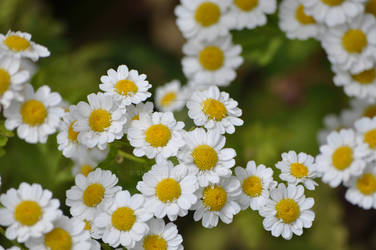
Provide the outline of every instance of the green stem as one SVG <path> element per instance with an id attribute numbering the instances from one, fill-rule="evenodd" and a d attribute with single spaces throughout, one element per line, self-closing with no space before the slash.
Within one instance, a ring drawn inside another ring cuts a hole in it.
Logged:
<path id="1" fill-rule="evenodd" d="M 126 152 L 119 150 L 118 151 L 118 155 L 124 158 L 135 162 L 142 163 L 146 163 L 145 159 L 139 158 L 132 155 Z"/>

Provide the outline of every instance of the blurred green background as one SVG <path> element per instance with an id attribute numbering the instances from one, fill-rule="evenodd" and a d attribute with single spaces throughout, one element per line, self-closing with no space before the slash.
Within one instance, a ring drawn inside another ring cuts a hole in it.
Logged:
<path id="1" fill-rule="evenodd" d="M 105 74 L 107 69 L 116 67 L 121 63 L 147 74 L 155 92 L 155 87 L 176 78 L 185 83 L 180 62 L 182 56 L 181 47 L 185 42 L 175 24 L 174 7 L 178 4 L 178 0 L 80 0 L 51 1 L 45 0 L 0 0 L 0 33 L 6 33 L 9 29 L 25 31 L 32 34 L 33 40 L 48 47 L 51 52 L 51 57 L 38 61 L 39 70 L 31 81 L 35 88 L 46 84 L 62 95 L 64 99 L 73 104 L 85 99 L 87 94 L 99 91 L 100 76 Z M 237 149 L 237 166 L 245 166 L 247 161 L 254 160 L 275 169 L 274 165 L 279 159 L 282 152 L 290 150 L 302 151 L 314 155 L 318 154 L 317 133 L 322 126 L 322 118 L 328 113 L 336 113 L 348 104 L 348 100 L 341 89 L 334 86 L 329 64 L 319 42 L 313 40 L 303 41 L 289 41 L 279 29 L 277 14 L 269 17 L 267 26 L 251 30 L 233 32 L 234 43 L 242 45 L 245 62 L 238 71 L 238 78 L 226 89 L 243 110 L 244 127 L 238 128 L 234 135 L 227 136 L 227 146 Z M 314 209 L 316 217 L 312 228 L 290 241 L 275 238 L 263 229 L 262 219 L 256 212 L 249 210 L 240 213 L 230 225 L 220 224 L 216 229 L 203 229 L 200 223 L 194 223 L 191 214 L 177 221 L 180 232 L 183 236 L 185 248 L 189 250 L 212 250 L 275 249 L 298 250 L 329 249 L 333 250 L 360 249 L 376 249 L 375 211 L 365 211 L 349 204 L 344 199 L 344 189 L 331 189 L 323 183 L 317 190 L 306 194 L 316 199 Z M 1 193 L 23 181 L 41 183 L 44 187 L 52 190 L 64 205 L 65 191 L 74 184 L 71 172 L 72 162 L 64 158 L 57 149 L 55 136 L 51 136 L 47 144 L 29 145 L 6 131 L 0 122 L 0 173 L 3 182 Z M 148 166 L 143 163 L 132 162 L 117 155 L 115 149 L 103 166 L 117 174 L 124 189 L 135 192 L 135 184 Z M 0 235 L 0 244 L 10 247 L 10 242 Z M 175 116 L 186 121 L 186 109 Z M 62 205 L 63 209 L 68 216 L 67 206 Z M 280 174 L 275 170 L 275 178 Z M 129 153 L 132 148 L 125 148 Z"/>

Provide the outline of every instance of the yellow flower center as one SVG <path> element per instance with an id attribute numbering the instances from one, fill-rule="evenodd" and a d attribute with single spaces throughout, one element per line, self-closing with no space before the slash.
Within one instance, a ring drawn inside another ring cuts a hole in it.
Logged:
<path id="1" fill-rule="evenodd" d="M 158 235 L 149 235 L 144 238 L 143 248 L 146 250 L 167 250 L 168 245 L 167 244 L 166 240 Z"/>
<path id="2" fill-rule="evenodd" d="M 218 211 L 222 209 L 225 205 L 227 201 L 227 195 L 226 191 L 222 187 L 215 185 L 213 186 L 209 186 L 204 189 L 203 194 L 203 203 L 208 207 L 210 211 Z"/>
<path id="3" fill-rule="evenodd" d="M 368 42 L 367 43 L 367 38 L 363 31 L 359 29 L 351 29 L 346 32 L 342 38 L 342 45 L 345 50 L 350 53 L 361 53 L 363 49 L 367 46 Z"/>
<path id="4" fill-rule="evenodd" d="M 86 206 L 90 207 L 94 207 L 98 205 L 102 200 L 104 196 L 105 190 L 105 188 L 100 184 L 96 183 L 88 186 L 85 190 L 83 194 L 83 201 Z"/>
<path id="5" fill-rule="evenodd" d="M 372 118 L 376 116 L 376 105 L 369 105 L 369 106 L 365 108 L 363 115 L 363 116 L 367 117 Z"/>
<path id="6" fill-rule="evenodd" d="M 341 4 L 343 4 L 341 3 L 345 0 L 320 0 L 325 4 L 331 6 L 337 6 Z"/>
<path id="7" fill-rule="evenodd" d="M 218 156 L 216 151 L 211 147 L 207 145 L 199 145 L 193 150 L 192 154 L 193 160 L 196 166 L 201 170 L 210 170 L 215 167 L 218 161 Z"/>
<path id="8" fill-rule="evenodd" d="M 6 91 L 9 89 L 10 81 L 10 77 L 9 73 L 5 70 L 1 68 L 0 69 L 0 95 L 1 95 Z"/>
<path id="9" fill-rule="evenodd" d="M 181 188 L 178 182 L 174 179 L 170 178 L 166 178 L 158 183 L 156 187 L 156 195 L 158 199 L 165 203 L 174 201 L 174 200 L 179 198 L 181 194 Z"/>
<path id="10" fill-rule="evenodd" d="M 369 146 L 370 148 L 375 149 L 376 147 L 376 129 L 374 129 L 369 131 L 364 134 L 364 142 L 366 142 Z"/>
<path id="11" fill-rule="evenodd" d="M 110 113 L 106 110 L 102 109 L 97 109 L 93 111 L 92 112 L 89 117 L 89 125 L 93 131 L 98 132 L 102 132 L 111 125 L 112 117 Z"/>
<path id="12" fill-rule="evenodd" d="M 93 171 L 94 168 L 91 165 L 87 164 L 83 164 L 80 169 L 80 173 L 84 175 L 86 177 L 87 177 L 89 173 Z"/>
<path id="13" fill-rule="evenodd" d="M 375 17 L 376 15 L 376 0 L 369 0 L 366 6 L 366 13 L 373 14 Z"/>
<path id="14" fill-rule="evenodd" d="M 258 0 L 234 0 L 234 4 L 240 9 L 247 12 L 252 10 L 256 7 L 258 6 Z"/>
<path id="15" fill-rule="evenodd" d="M 290 165 L 290 173 L 297 178 L 301 178 L 309 176 L 308 175 L 308 169 L 304 164 L 298 163 L 294 163 Z"/>
<path id="16" fill-rule="evenodd" d="M 311 16 L 307 15 L 304 10 L 304 7 L 301 3 L 296 10 L 295 16 L 298 21 L 302 24 L 305 25 L 314 24 L 316 23 L 315 19 Z"/>
<path id="17" fill-rule="evenodd" d="M 207 27 L 217 23 L 219 20 L 221 13 L 220 9 L 217 4 L 210 2 L 203 2 L 202 4 L 198 6 L 195 12 L 195 20 L 200 24 L 205 27 Z"/>
<path id="18" fill-rule="evenodd" d="M 70 250 L 72 247 L 72 238 L 68 232 L 61 228 L 54 228 L 54 229 L 45 235 L 44 242 L 48 249 L 53 250 Z"/>
<path id="19" fill-rule="evenodd" d="M 350 166 L 353 160 L 353 153 L 352 149 L 348 146 L 343 146 L 338 148 L 337 148 L 335 152 L 333 153 L 332 158 L 332 163 L 335 168 L 342 171 Z"/>
<path id="20" fill-rule="evenodd" d="M 175 92 L 170 92 L 166 93 L 163 97 L 160 102 L 163 107 L 168 107 L 176 100 L 176 96 L 177 97 Z"/>
<path id="21" fill-rule="evenodd" d="M 33 201 L 21 201 L 17 206 L 14 213 L 14 217 L 17 221 L 23 225 L 28 226 L 32 226 L 39 221 L 40 217 L 41 217 L 43 212 L 40 206 L 37 202 Z"/>
<path id="22" fill-rule="evenodd" d="M 372 68 L 372 69 L 364 71 L 358 74 L 352 75 L 352 77 L 353 79 L 361 84 L 370 84 L 374 82 L 376 78 L 376 72 L 375 68 Z"/>
<path id="23" fill-rule="evenodd" d="M 23 51 L 27 50 L 30 46 L 30 42 L 26 39 L 22 37 L 15 35 L 10 35 L 2 42 L 11 50 L 19 52 L 19 51 Z"/>
<path id="24" fill-rule="evenodd" d="M 276 211 L 276 217 L 280 219 L 285 223 L 291 223 L 295 221 L 299 216 L 300 214 L 300 210 L 299 206 L 295 200 L 287 198 L 281 200 L 277 203 L 275 207 Z"/>
<path id="25" fill-rule="evenodd" d="M 43 103 L 39 101 L 35 100 L 29 100 L 24 103 L 21 108 L 21 113 L 24 123 L 25 123 L 31 126 L 34 126 L 42 124 L 47 116 L 47 111 Z"/>
<path id="26" fill-rule="evenodd" d="M 376 178 L 373 174 L 367 173 L 365 174 L 364 174 L 360 177 L 358 179 L 356 184 L 359 191 L 365 195 L 370 195 L 376 192 Z"/>
<path id="27" fill-rule="evenodd" d="M 73 126 L 76 121 L 73 121 L 70 125 L 68 129 L 68 139 L 73 142 L 76 142 L 77 140 L 77 139 L 79 132 L 74 131 Z"/>
<path id="28" fill-rule="evenodd" d="M 245 179 L 244 180 L 242 186 L 243 191 L 249 196 L 252 197 L 257 197 L 261 195 L 262 191 L 262 184 L 261 179 L 257 176 L 250 176 Z"/>
<path id="29" fill-rule="evenodd" d="M 138 114 L 134 116 L 133 116 L 132 120 L 139 120 L 139 114 Z"/>
<path id="30" fill-rule="evenodd" d="M 85 225 L 84 230 L 90 231 L 91 229 L 91 223 L 87 220 L 85 219 L 84 221 Z"/>
<path id="31" fill-rule="evenodd" d="M 119 208 L 113 212 L 112 217 L 112 225 L 117 229 L 121 231 L 129 231 L 133 226 L 136 220 L 136 215 L 134 214 L 134 210 L 128 207 L 121 207 Z"/>
<path id="32" fill-rule="evenodd" d="M 217 100 L 209 98 L 202 102 L 201 106 L 203 111 L 209 118 L 213 120 L 220 121 L 225 117 L 227 116 L 227 110 L 224 104 Z"/>
<path id="33" fill-rule="evenodd" d="M 137 85 L 132 81 L 128 80 L 120 80 L 116 83 L 115 87 L 116 91 L 120 94 L 126 96 L 131 96 L 137 93 L 138 89 Z"/>
<path id="34" fill-rule="evenodd" d="M 221 68 L 224 62 L 224 55 L 223 51 L 219 48 L 215 46 L 209 46 L 200 51 L 199 58 L 200 63 L 204 69 L 212 71 L 219 70 L 217 69 Z"/>
<path id="35" fill-rule="evenodd" d="M 150 143 L 153 147 L 165 147 L 171 138 L 171 133 L 170 129 L 166 126 L 162 124 L 151 125 L 146 131 L 145 134 L 145 138 L 146 142 Z"/>

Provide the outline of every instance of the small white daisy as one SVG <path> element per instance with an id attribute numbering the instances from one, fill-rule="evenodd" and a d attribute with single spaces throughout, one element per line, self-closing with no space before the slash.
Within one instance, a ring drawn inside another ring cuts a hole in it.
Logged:
<path id="1" fill-rule="evenodd" d="M 199 199 L 195 206 L 191 210 L 195 210 L 193 219 L 196 221 L 202 220 L 203 227 L 208 228 L 212 228 L 217 226 L 219 217 L 223 223 L 230 224 L 233 220 L 233 216 L 240 212 L 240 206 L 238 203 L 239 196 L 241 193 L 241 188 L 240 183 L 237 178 L 233 177 L 228 178 L 222 178 L 218 184 L 210 185 L 204 188 L 201 188 L 196 192 Z"/>
<path id="2" fill-rule="evenodd" d="M 273 179 L 273 171 L 271 168 L 267 168 L 262 164 L 257 166 L 254 161 L 249 161 L 245 169 L 241 167 L 236 167 L 235 170 L 236 178 L 240 181 L 241 187 L 241 193 L 239 197 L 239 202 L 243 210 L 249 207 L 253 210 L 258 210 L 265 205 L 266 202 L 269 197 L 269 189 L 276 186 L 278 184 Z"/>
<path id="3" fill-rule="evenodd" d="M 82 151 L 82 155 L 75 155 L 72 159 L 74 163 L 72 170 L 73 177 L 74 176 L 78 174 L 83 174 L 85 177 L 97 167 L 98 163 L 99 163 L 106 159 L 109 152 L 109 147 L 105 150 L 99 150 L 98 148 L 95 148 L 91 149 L 86 149 L 86 151 Z"/>
<path id="4" fill-rule="evenodd" d="M 291 239 L 294 234 L 299 236 L 303 234 L 303 228 L 310 228 L 315 217 L 314 213 L 311 209 L 314 204 L 314 198 L 306 198 L 304 194 L 304 187 L 300 185 L 296 186 L 294 185 L 290 185 L 286 188 L 285 184 L 281 183 L 277 187 L 270 190 L 270 197 L 265 206 L 260 209 L 259 214 L 264 217 L 263 224 L 265 230 L 270 231 L 275 238 L 281 236 L 285 239 Z"/>
<path id="5" fill-rule="evenodd" d="M 82 219 L 93 220 L 97 213 L 111 206 L 116 193 L 120 191 L 122 187 L 116 186 L 118 181 L 117 177 L 109 171 L 105 171 L 99 168 L 94 171 L 89 173 L 87 177 L 79 173 L 75 178 L 75 186 L 74 186 L 66 192 L 66 205 L 70 207 L 70 212 L 72 216 Z"/>
<path id="6" fill-rule="evenodd" d="M 132 105 L 127 106 L 126 116 L 127 120 L 127 122 L 125 125 L 125 132 L 128 133 L 128 130 L 134 120 L 139 120 L 139 114 L 142 113 L 152 114 L 154 109 L 154 104 L 151 102 L 144 102 L 146 103 L 141 103 L 134 105 L 130 104 Z"/>
<path id="7" fill-rule="evenodd" d="M 31 237 L 39 237 L 43 234 L 52 230 L 53 226 L 52 222 L 63 214 L 59 209 L 60 202 L 56 199 L 52 199 L 52 193 L 48 190 L 43 190 L 39 184 L 33 184 L 21 183 L 18 190 L 12 188 L 0 196 L 0 201 L 3 207 L 0 210 L 0 225 L 7 227 L 5 235 L 8 239 L 13 240 L 17 239 L 17 241 L 22 243 L 26 241 Z"/>
<path id="8" fill-rule="evenodd" d="M 203 126 L 209 130 L 214 129 L 218 129 L 219 133 L 223 134 L 225 133 L 232 134 L 236 131 L 234 126 L 242 126 L 244 121 L 239 118 L 242 114 L 242 110 L 238 108 L 238 104 L 236 101 L 229 97 L 229 93 L 219 91 L 218 87 L 212 86 L 208 90 L 204 91 L 197 91 L 193 93 L 190 99 L 187 103 L 188 113 L 189 117 L 194 121 L 195 125 L 199 126 Z"/>
<path id="9" fill-rule="evenodd" d="M 76 118 L 77 120 L 73 126 L 74 131 L 79 132 L 77 139 L 80 143 L 85 145 L 90 148 L 97 147 L 102 150 L 106 148 L 108 143 L 112 142 L 116 139 L 121 139 L 124 134 L 124 126 L 126 122 L 125 109 L 120 107 L 111 96 L 100 93 L 94 94 L 87 95 L 88 103 L 80 101 L 77 105 L 77 110 L 79 114 Z"/>
<path id="10" fill-rule="evenodd" d="M 4 110 L 4 115 L 6 118 L 5 125 L 8 130 L 12 130 L 17 128 L 17 133 L 19 137 L 29 143 L 45 143 L 49 135 L 55 133 L 60 123 L 60 119 L 64 113 L 64 110 L 58 106 L 61 100 L 60 94 L 52 92 L 48 86 L 41 86 L 35 93 L 33 88 L 30 84 L 26 84 L 22 93 L 23 97 L 23 101 L 13 100 L 10 106 Z"/>
<path id="11" fill-rule="evenodd" d="M 145 208 L 152 213 L 158 218 L 162 218 L 167 215 L 170 221 L 176 220 L 178 215 L 182 217 L 187 215 L 189 209 L 196 203 L 197 199 L 194 193 L 198 188 L 196 176 L 191 173 L 184 167 L 180 165 L 174 166 L 172 162 L 168 161 L 161 161 L 154 165 L 150 171 L 144 174 L 142 181 L 138 182 L 137 188 L 143 195 L 145 199 Z"/>
<path id="12" fill-rule="evenodd" d="M 351 107 L 348 111 L 349 115 L 354 119 L 354 122 L 360 118 L 363 117 L 367 117 L 372 118 L 376 116 L 376 99 L 363 99 L 355 98 L 350 101 L 350 105 Z"/>
<path id="13" fill-rule="evenodd" d="M 176 155 L 178 151 L 185 143 L 182 137 L 184 122 L 177 122 L 171 112 L 161 113 L 163 112 L 155 112 L 151 114 L 143 113 L 139 113 L 139 120 L 134 120 L 128 130 L 127 136 L 130 143 L 135 148 L 133 152 L 137 157 L 141 157 L 145 155 L 150 159 L 155 158 L 167 158 Z"/>
<path id="14" fill-rule="evenodd" d="M 41 57 L 47 57 L 51 54 L 46 47 L 42 46 L 31 41 L 31 34 L 24 32 L 16 31 L 18 32 L 8 31 L 7 35 L 0 34 L 0 57 L 4 55 L 10 55 L 19 58 L 29 58 L 34 61 L 37 61 Z"/>
<path id="15" fill-rule="evenodd" d="M 240 56 L 242 49 L 240 45 L 235 45 L 232 43 L 232 39 L 230 35 L 224 37 L 219 37 L 211 42 L 207 42 L 199 41 L 194 39 L 190 40 L 184 45 L 183 50 L 185 56 L 182 60 L 183 71 L 187 78 L 196 84 L 210 85 L 227 86 L 236 78 L 236 70 L 243 62 L 243 58 Z"/>
<path id="16" fill-rule="evenodd" d="M 360 140 L 359 139 L 352 129 L 343 129 L 338 132 L 334 131 L 327 137 L 327 144 L 320 147 L 320 154 L 316 157 L 317 170 L 322 176 L 322 181 L 329 184 L 332 187 L 336 187 L 343 182 L 347 182 L 351 176 L 357 176 L 361 174 L 366 164 L 363 158 L 368 156 L 370 152 L 367 145 Z"/>
<path id="17" fill-rule="evenodd" d="M 364 142 L 368 147 L 368 148 L 371 152 L 368 159 L 366 160 L 375 160 L 376 158 L 376 117 L 372 118 L 364 117 L 355 122 L 354 126 L 356 131 L 357 131 L 360 136 L 360 140 Z"/>
<path id="18" fill-rule="evenodd" d="M 186 98 L 185 93 L 182 89 L 180 85 L 181 85 L 179 80 L 174 80 L 162 86 L 158 87 L 157 86 L 155 98 L 156 107 L 161 111 L 165 112 L 172 111 L 170 112 L 179 111 L 185 106 L 186 102 Z"/>
<path id="19" fill-rule="evenodd" d="M 138 194 L 131 196 L 128 191 L 122 191 L 117 193 L 113 204 L 110 208 L 105 210 L 97 216 L 94 221 L 94 231 L 98 231 L 98 235 L 102 235 L 101 237 L 103 241 L 113 247 L 123 246 L 129 249 L 135 247 L 136 242 L 140 241 L 149 231 L 149 226 L 145 223 L 152 218 L 152 214 L 147 211 L 144 207 L 144 199 L 142 195 Z"/>

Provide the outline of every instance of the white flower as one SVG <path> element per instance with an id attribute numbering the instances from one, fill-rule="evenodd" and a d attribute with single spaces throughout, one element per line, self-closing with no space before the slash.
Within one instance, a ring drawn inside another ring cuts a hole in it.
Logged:
<path id="1" fill-rule="evenodd" d="M 85 224 L 83 221 L 76 218 L 69 218 L 63 215 L 62 217 L 54 221 L 54 226 L 52 230 L 38 238 L 32 238 L 27 241 L 26 245 L 30 250 L 51 249 L 60 249 L 83 250 L 91 250 L 91 242 L 89 232 L 84 230 Z"/>
<path id="2" fill-rule="evenodd" d="M 58 106 L 61 100 L 60 94 L 52 92 L 48 86 L 41 86 L 35 93 L 33 88 L 30 84 L 26 84 L 22 94 L 24 97 L 22 101 L 13 100 L 10 106 L 4 110 L 4 115 L 6 118 L 5 125 L 7 129 L 12 130 L 17 128 L 17 133 L 19 137 L 29 143 L 44 143 L 47 141 L 48 135 L 55 133 L 60 122 L 60 119 L 64 112 L 62 108 Z"/>
<path id="3" fill-rule="evenodd" d="M 243 121 L 239 118 L 242 114 L 242 111 L 237 107 L 238 103 L 234 100 L 230 98 L 228 93 L 219 91 L 218 87 L 212 86 L 208 90 L 204 91 L 197 91 L 193 93 L 190 99 L 187 103 L 188 113 L 189 117 L 194 120 L 195 125 L 199 126 L 203 126 L 209 130 L 214 129 L 218 129 L 219 133 L 223 134 L 226 133 L 232 134 L 236 131 L 234 126 L 239 126 L 243 125 Z"/>
<path id="4" fill-rule="evenodd" d="M 79 114 L 76 118 L 77 120 L 73 126 L 74 131 L 79 132 L 78 137 L 78 141 L 90 148 L 97 147 L 102 150 L 106 148 L 108 143 L 112 142 L 116 139 L 121 139 L 124 134 L 124 126 L 126 122 L 125 112 L 125 108 L 120 108 L 113 98 L 111 96 L 100 93 L 94 94 L 94 93 L 87 96 L 89 104 L 85 102 L 79 102 L 77 105 L 77 110 Z"/>
<path id="5" fill-rule="evenodd" d="M 360 137 L 359 139 L 364 143 L 366 144 L 368 148 L 371 152 L 369 158 L 367 158 L 368 162 L 370 160 L 375 160 L 376 158 L 376 117 L 372 118 L 364 117 L 355 122 L 354 126 Z"/>
<path id="6" fill-rule="evenodd" d="M 304 4 L 306 12 L 311 15 L 319 22 L 327 25 L 330 27 L 346 23 L 350 23 L 356 16 L 361 15 L 364 9 L 364 2 L 367 0 L 302 0 L 303 5 Z"/>
<path id="7" fill-rule="evenodd" d="M 376 19 L 369 15 L 360 15 L 352 20 L 350 23 L 341 25 L 327 29 L 323 34 L 322 39 L 322 47 L 326 50 L 330 62 L 342 68 L 342 70 L 348 70 L 352 73 L 355 74 L 371 68 L 374 64 L 376 55 L 376 41 L 375 37 L 376 29 Z"/>
<path id="8" fill-rule="evenodd" d="M 191 173 L 197 176 L 198 182 L 201 187 L 204 187 L 210 184 L 219 183 L 221 177 L 228 177 L 232 175 L 231 169 L 235 164 L 234 158 L 236 154 L 235 150 L 231 148 L 224 148 L 226 142 L 226 138 L 219 134 L 217 130 L 210 130 L 207 132 L 202 128 L 197 128 L 184 134 L 184 140 L 186 141 L 186 145 L 179 151 L 178 157 L 180 164 L 188 168 Z"/>
<path id="9" fill-rule="evenodd" d="M 186 98 L 185 93 L 187 92 L 184 92 L 180 85 L 180 81 L 178 80 L 174 80 L 162 86 L 158 87 L 157 87 L 156 91 L 155 100 L 156 105 L 159 110 L 165 112 L 172 111 L 170 112 L 179 111 L 185 106 L 186 102 Z"/>
<path id="10" fill-rule="evenodd" d="M 122 108 L 132 103 L 137 104 L 146 100 L 152 94 L 147 90 L 151 88 L 151 84 L 146 80 L 146 75 L 144 74 L 139 75 L 136 70 L 129 70 L 126 65 L 120 65 L 116 72 L 114 69 L 110 69 L 107 71 L 107 75 L 102 76 L 101 79 L 102 84 L 98 87 L 108 95 L 112 96 L 116 100 Z"/>
<path id="11" fill-rule="evenodd" d="M 276 165 L 277 168 L 281 170 L 280 179 L 286 181 L 290 184 L 296 185 L 300 183 L 304 184 L 305 187 L 309 190 L 314 190 L 318 184 L 312 179 L 318 176 L 317 175 L 316 167 L 314 162 L 314 158 L 312 156 L 302 152 L 298 154 L 294 151 L 290 151 L 287 153 L 282 153 L 282 161 L 279 161 Z"/>
<path id="12" fill-rule="evenodd" d="M 183 50 L 185 56 L 182 60 L 183 71 L 187 78 L 191 79 L 195 85 L 209 85 L 228 86 L 236 77 L 236 70 L 242 63 L 244 59 L 240 56 L 242 49 L 240 45 L 233 45 L 231 36 L 229 35 L 225 37 L 217 37 L 214 41 L 210 42 L 199 41 L 194 39 L 190 40 L 184 45 Z"/>
<path id="13" fill-rule="evenodd" d="M 149 159 L 154 158 L 167 158 L 176 155 L 178 151 L 184 144 L 184 140 L 182 139 L 182 135 L 184 126 L 184 122 L 177 122 L 171 112 L 161 113 L 163 112 L 155 112 L 151 114 L 143 113 L 139 113 L 139 120 L 134 120 L 128 130 L 127 136 L 130 143 L 134 148 L 133 153 L 139 157 L 146 155 Z"/>
<path id="14" fill-rule="evenodd" d="M 129 249 L 134 247 L 136 243 L 142 239 L 148 232 L 149 228 L 146 223 L 152 216 L 144 207 L 144 199 L 142 195 L 138 194 L 131 196 L 128 191 L 122 191 L 116 194 L 113 205 L 109 209 L 105 210 L 96 217 L 94 221 L 94 230 L 100 234 L 103 241 L 113 247 L 117 247 L 121 245 Z"/>
<path id="15" fill-rule="evenodd" d="M 53 227 L 53 221 L 62 215 L 62 213 L 59 209 L 59 201 L 56 199 L 52 199 L 52 193 L 48 190 L 43 190 L 39 184 L 33 184 L 21 183 L 18 190 L 12 188 L 0 196 L 0 201 L 3 207 L 0 210 L 0 225 L 7 227 L 5 235 L 8 239 L 13 240 L 17 239 L 18 242 L 25 242 L 31 237 L 39 237 L 43 234 L 49 232 Z"/>
<path id="16" fill-rule="evenodd" d="M 280 6 L 279 15 L 279 26 L 286 34 L 289 39 L 296 39 L 305 40 L 311 38 L 319 39 L 321 31 L 321 25 L 317 23 L 315 19 L 311 16 L 306 14 L 303 4 L 302 5 L 303 0 L 283 0 Z"/>
<path id="17" fill-rule="evenodd" d="M 139 120 L 139 114 L 142 113 L 146 113 L 150 115 L 152 112 L 153 114 L 154 106 L 152 102 L 147 102 L 145 103 L 141 103 L 134 105 L 130 104 L 132 105 L 127 106 L 126 116 L 127 120 L 127 122 L 125 125 L 125 132 L 128 133 L 128 130 L 134 120 Z"/>
<path id="18" fill-rule="evenodd" d="M 230 3 L 231 5 L 231 0 L 181 0 L 181 3 L 175 8 L 175 14 L 177 17 L 177 25 L 182 32 L 185 38 L 195 38 L 199 40 L 213 40 L 220 36 L 227 35 L 231 26 L 232 26 L 234 21 L 232 16 L 228 14 Z"/>
<path id="19" fill-rule="evenodd" d="M 320 147 L 320 154 L 316 157 L 317 170 L 322 176 L 322 181 L 329 184 L 332 187 L 336 187 L 342 182 L 347 182 L 351 176 L 357 176 L 361 174 L 366 164 L 363 158 L 368 156 L 370 152 L 367 145 L 357 138 L 353 130 L 349 129 L 344 129 L 338 132 L 334 131 L 327 137 L 327 144 Z"/>
<path id="20" fill-rule="evenodd" d="M 277 182 L 273 180 L 273 171 L 271 168 L 267 168 L 262 164 L 257 166 L 254 161 L 249 161 L 246 168 L 238 167 L 235 168 L 236 178 L 240 181 L 241 187 L 241 193 L 239 197 L 239 202 L 243 210 L 249 207 L 253 210 L 258 210 L 265 205 L 266 202 L 269 197 L 269 189 L 276 186 Z"/>
<path id="21" fill-rule="evenodd" d="M 277 187 L 270 190 L 270 198 L 264 207 L 259 211 L 260 215 L 264 217 L 263 223 L 265 230 L 270 231 L 275 238 L 281 236 L 285 239 L 291 239 L 294 234 L 300 236 L 303 232 L 303 228 L 310 228 L 315 217 L 314 213 L 311 209 L 314 204 L 313 198 L 306 198 L 304 194 L 304 188 L 300 185 L 296 186 L 294 185 L 290 185 L 286 188 L 285 184 L 281 183 Z"/>
<path id="22" fill-rule="evenodd" d="M 365 209 L 372 209 L 370 208 L 376 209 L 376 168 L 373 162 L 371 165 L 367 166 L 362 175 L 356 177 L 352 177 L 346 185 L 348 188 L 345 195 L 346 200 L 355 205 L 357 205 Z"/>
<path id="23" fill-rule="evenodd" d="M 150 171 L 144 174 L 142 181 L 138 182 L 137 188 L 143 195 L 145 199 L 145 208 L 152 213 L 158 218 L 162 218 L 167 215 L 170 221 L 176 220 L 177 216 L 186 216 L 189 208 L 196 203 L 197 199 L 194 193 L 198 188 L 196 177 L 193 174 L 189 173 L 187 169 L 181 165 L 175 166 L 169 161 L 161 161 L 154 165 Z"/>
<path id="24" fill-rule="evenodd" d="M 99 168 L 94 171 L 89 173 L 87 177 L 79 173 L 75 178 L 75 186 L 74 186 L 66 192 L 66 205 L 70 207 L 70 212 L 72 216 L 82 219 L 93 220 L 97 213 L 98 213 L 112 205 L 115 194 L 121 190 L 121 187 L 115 186 L 118 181 L 117 177 L 109 171 L 105 171 Z"/>
<path id="25" fill-rule="evenodd" d="M 148 234 L 141 241 L 137 242 L 136 246 L 131 250 L 157 250 L 161 249 L 172 250 L 183 250 L 184 248 L 182 244 L 183 240 L 182 236 L 178 232 L 176 225 L 170 222 L 166 225 L 162 219 L 151 219 L 148 223 L 150 230 Z"/>
<path id="26" fill-rule="evenodd" d="M 75 157 L 71 159 L 74 161 L 74 165 L 72 169 L 72 173 L 74 177 L 75 176 L 80 173 L 87 177 L 90 172 L 91 172 L 97 167 L 98 163 L 102 162 L 107 156 L 109 152 L 109 147 L 105 150 L 100 150 L 96 148 L 92 148 L 94 149 L 88 149 L 85 151 L 83 151 L 81 155 L 75 155 Z"/>
<path id="27" fill-rule="evenodd" d="M 6 35 L 0 34 L 0 57 L 4 55 L 10 55 L 19 58 L 29 58 L 34 61 L 37 61 L 41 57 L 47 57 L 51 54 L 46 47 L 42 46 L 31 41 L 31 34 L 24 32 L 19 31 L 15 32 L 9 30 Z"/>
<path id="28" fill-rule="evenodd" d="M 238 203 L 238 198 L 241 192 L 240 182 L 234 177 L 230 177 L 228 178 L 222 178 L 218 184 L 210 185 L 204 188 L 201 188 L 196 192 L 199 199 L 195 206 L 193 207 L 194 213 L 194 220 L 197 221 L 202 220 L 203 227 L 208 228 L 212 228 L 217 226 L 219 217 L 224 223 L 229 224 L 233 221 L 233 216 L 240 212 L 240 207 Z"/>
<path id="29" fill-rule="evenodd" d="M 355 98 L 350 101 L 350 104 L 351 108 L 345 112 L 349 113 L 348 114 L 354 121 L 353 123 L 357 120 L 362 117 L 367 117 L 372 118 L 376 116 L 376 99 L 361 99 Z"/>

